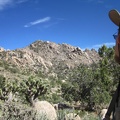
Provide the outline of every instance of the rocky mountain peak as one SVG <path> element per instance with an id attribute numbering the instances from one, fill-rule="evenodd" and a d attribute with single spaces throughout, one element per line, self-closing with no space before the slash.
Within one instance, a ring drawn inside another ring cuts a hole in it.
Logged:
<path id="1" fill-rule="evenodd" d="M 10 63 L 17 65 L 18 67 L 25 68 L 27 67 L 28 68 L 36 71 L 37 70 L 41 69 L 47 71 L 48 71 L 48 69 L 52 67 L 56 67 L 59 63 L 60 64 L 67 66 L 69 68 L 77 66 L 81 63 L 89 65 L 89 64 L 96 63 L 100 60 L 100 58 L 98 54 L 94 49 L 90 50 L 86 49 L 87 50 L 83 51 L 78 47 L 75 47 L 68 44 L 62 43 L 64 44 L 57 44 L 53 42 L 47 41 L 38 40 L 26 47 L 21 49 L 11 50 L 4 50 L 4 48 L 0 48 L 0 59 L 4 60 Z"/>

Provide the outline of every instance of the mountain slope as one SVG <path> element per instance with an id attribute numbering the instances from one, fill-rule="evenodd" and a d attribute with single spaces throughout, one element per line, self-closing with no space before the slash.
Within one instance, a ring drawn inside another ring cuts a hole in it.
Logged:
<path id="1" fill-rule="evenodd" d="M 38 40 L 26 47 L 21 49 L 11 50 L 5 50 L 1 48 L 0 53 L 0 60 L 6 61 L 9 65 L 10 64 L 17 66 L 19 68 L 24 69 L 28 69 L 31 71 L 44 71 L 48 72 L 50 68 L 54 68 L 60 64 L 65 66 L 69 68 L 73 68 L 77 66 L 81 63 L 88 65 L 92 64 L 93 63 L 97 63 L 100 59 L 100 58 L 96 50 L 93 50 L 95 49 L 82 51 L 80 48 L 76 47 L 66 44 L 57 44 L 52 42 L 46 41 L 46 42 L 39 40 Z"/>

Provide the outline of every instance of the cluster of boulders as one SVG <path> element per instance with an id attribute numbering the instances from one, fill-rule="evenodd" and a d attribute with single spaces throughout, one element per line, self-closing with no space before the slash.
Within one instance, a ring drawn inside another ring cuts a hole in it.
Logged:
<path id="1" fill-rule="evenodd" d="M 37 110 L 37 115 L 40 119 L 41 115 L 43 118 L 45 116 L 46 119 L 51 120 L 57 120 L 57 110 L 60 109 L 66 108 L 67 109 L 73 109 L 65 104 L 62 104 L 58 103 L 60 104 L 55 104 L 53 105 L 46 101 L 38 101 L 34 103 L 33 108 L 36 112 Z M 64 120 L 81 120 L 80 116 L 76 114 L 71 112 L 72 113 L 69 113 L 64 116 Z"/>
<path id="2" fill-rule="evenodd" d="M 61 110 L 66 109 L 70 109 L 68 110 L 72 109 L 71 112 L 70 112 L 67 114 L 65 114 L 64 119 L 65 120 L 82 120 L 82 118 L 77 114 L 73 112 L 75 110 L 73 110 L 74 108 L 68 105 L 63 103 L 53 104 L 53 105 L 46 101 L 39 101 L 35 102 L 35 103 L 33 107 L 33 109 L 37 111 L 38 115 L 38 116 L 42 116 L 40 115 L 44 116 L 49 120 L 57 120 L 57 114 L 58 110 L 63 109 Z M 107 109 L 103 109 L 99 112 L 98 117 L 101 119 L 99 120 L 103 120 L 103 118 L 104 118 L 107 111 Z"/>

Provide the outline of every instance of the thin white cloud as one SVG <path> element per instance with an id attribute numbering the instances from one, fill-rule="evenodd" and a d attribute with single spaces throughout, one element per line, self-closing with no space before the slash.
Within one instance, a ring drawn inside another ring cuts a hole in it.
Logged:
<path id="1" fill-rule="evenodd" d="M 111 47 L 115 46 L 115 43 L 111 43 L 113 42 L 109 43 L 106 43 L 94 45 L 90 47 L 83 48 L 82 50 L 89 49 L 93 49 L 97 50 L 104 45 L 108 46 L 106 47 Z"/>
<path id="2" fill-rule="evenodd" d="M 3 10 L 6 6 L 10 5 L 13 1 L 14 0 L 0 0 L 0 10 Z"/>
<path id="3" fill-rule="evenodd" d="M 7 7 L 12 6 L 14 6 L 16 4 L 20 4 L 24 2 L 27 2 L 29 0 L 0 0 L 0 10 L 2 10 Z"/>
<path id="4" fill-rule="evenodd" d="M 115 43 L 103 43 L 105 44 L 94 45 L 93 48 L 99 48 L 104 45 L 108 46 L 106 47 L 111 47 L 115 45 Z"/>
<path id="5" fill-rule="evenodd" d="M 16 3 L 19 4 L 29 1 L 27 0 L 16 0 Z"/>
<path id="6" fill-rule="evenodd" d="M 26 27 L 30 27 L 34 25 L 46 22 L 50 21 L 51 18 L 49 17 L 44 17 L 46 18 L 39 19 L 29 23 L 23 26 Z"/>
<path id="7" fill-rule="evenodd" d="M 53 22 L 55 23 L 51 23 L 44 26 L 44 28 L 48 28 L 54 25 L 58 24 L 58 22 Z"/>

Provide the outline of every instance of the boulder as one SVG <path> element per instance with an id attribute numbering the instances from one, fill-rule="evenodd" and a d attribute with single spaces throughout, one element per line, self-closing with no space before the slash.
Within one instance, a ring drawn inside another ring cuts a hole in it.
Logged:
<path id="1" fill-rule="evenodd" d="M 37 113 L 37 117 L 41 118 L 41 120 L 47 119 L 48 120 L 57 120 L 57 114 L 54 107 L 48 102 L 46 101 L 38 101 L 36 102 L 35 102 L 33 107 L 34 109 Z"/>

